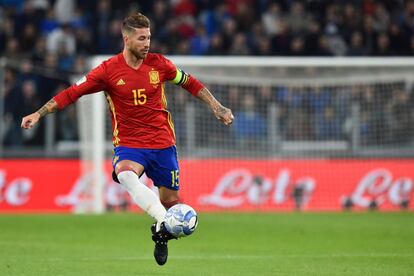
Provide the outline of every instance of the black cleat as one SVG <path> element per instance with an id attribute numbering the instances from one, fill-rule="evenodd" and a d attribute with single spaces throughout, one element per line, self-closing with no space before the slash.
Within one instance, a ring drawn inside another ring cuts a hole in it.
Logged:
<path id="1" fill-rule="evenodd" d="M 166 229 L 163 222 L 161 225 L 160 229 L 157 233 L 156 230 L 156 223 L 155 223 L 151 226 L 152 238 L 152 239 L 155 243 L 154 253 L 154 257 L 156 261 L 159 265 L 163 265 L 167 262 L 168 254 L 168 246 L 167 244 L 169 239 L 177 239 L 169 233 Z"/>

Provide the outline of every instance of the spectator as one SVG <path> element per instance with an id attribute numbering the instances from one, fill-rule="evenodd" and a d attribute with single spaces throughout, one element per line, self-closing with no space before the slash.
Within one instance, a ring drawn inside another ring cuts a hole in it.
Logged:
<path id="1" fill-rule="evenodd" d="M 63 81 L 65 83 L 64 76 L 62 76 L 58 67 L 58 56 L 54 54 L 47 54 L 42 65 L 44 69 L 43 73 L 39 79 L 39 89 L 42 93 L 39 96 L 41 102 L 45 102 L 53 96 L 56 89 Z"/>
<path id="2" fill-rule="evenodd" d="M 4 112 L 4 116 L 1 123 L 4 123 L 4 133 L 0 133 L 0 135 L 3 135 L 3 140 L 5 145 L 21 144 L 21 132 L 16 127 L 15 117 L 16 117 L 14 113 L 17 112 L 18 108 L 19 99 L 18 95 L 17 80 L 16 72 L 10 69 L 6 69 L 4 79 L 4 95 L 2 100 L 6 103 Z"/>
<path id="3" fill-rule="evenodd" d="M 117 53 L 121 51 L 122 49 L 122 41 L 121 36 L 119 31 L 122 25 L 122 23 L 120 19 L 115 18 L 110 22 L 109 29 L 105 32 L 107 32 L 108 43 L 106 44 L 106 48 L 102 50 L 102 54 L 106 54 Z"/>
<path id="4" fill-rule="evenodd" d="M 44 16 L 46 9 L 47 11 L 50 7 L 49 1 L 47 0 L 28 0 L 35 11 L 38 11 Z"/>
<path id="5" fill-rule="evenodd" d="M 227 3 L 223 1 L 223 2 L 217 4 L 217 6 L 213 9 L 209 9 L 206 11 L 201 13 L 200 19 L 205 26 L 208 35 L 210 36 L 221 31 L 222 30 L 225 23 L 226 22 L 232 18 L 228 10 L 228 7 Z"/>
<path id="6" fill-rule="evenodd" d="M 18 37 L 21 39 L 19 40 L 20 50 L 24 52 L 24 53 L 28 53 L 33 47 L 36 43 L 36 41 L 38 38 L 37 30 L 36 30 L 34 25 L 30 24 L 26 24 L 23 28 L 22 34 Z"/>
<path id="7" fill-rule="evenodd" d="M 410 46 L 409 45 L 410 43 L 408 34 L 405 32 L 397 22 L 391 22 L 389 27 L 388 36 L 389 34 L 390 48 L 398 55 L 400 55 L 409 54 L 410 50 L 409 51 Z M 365 53 L 366 56 L 369 53 Z"/>
<path id="8" fill-rule="evenodd" d="M 328 39 L 325 35 L 323 35 L 319 37 L 318 46 L 319 46 L 316 54 L 318 56 L 332 56 L 334 55 L 331 49 L 331 46 Z"/>
<path id="9" fill-rule="evenodd" d="M 411 37 L 409 41 L 409 47 L 407 51 L 407 54 L 411 56 L 414 56 L 414 35 L 412 36 Z"/>
<path id="10" fill-rule="evenodd" d="M 238 139 L 238 145 L 243 148 L 256 147 L 261 146 L 265 140 L 266 132 L 266 120 L 260 113 L 256 111 L 256 104 L 254 96 L 250 94 L 245 94 L 242 100 L 242 104 L 241 111 L 235 113 L 235 117 L 238 119 L 235 121 L 234 130 L 236 139 Z"/>
<path id="11" fill-rule="evenodd" d="M 209 48 L 209 39 L 207 35 L 206 31 L 203 25 L 198 25 L 196 29 L 196 35 L 191 38 L 190 45 L 191 48 L 190 53 L 192 55 L 205 55 Z"/>
<path id="12" fill-rule="evenodd" d="M 92 22 L 96 23 L 92 24 L 92 31 L 94 39 L 92 40 L 97 43 L 98 47 L 98 52 L 104 54 L 109 52 L 109 48 L 108 44 L 110 43 L 110 39 L 108 36 L 108 31 L 110 28 L 110 23 L 112 19 L 111 6 L 111 2 L 108 0 L 99 0 L 97 4 L 97 10 L 92 16 Z"/>
<path id="13" fill-rule="evenodd" d="M 307 27 L 309 23 L 309 14 L 305 13 L 305 9 L 303 3 L 299 1 L 295 1 L 291 6 L 289 13 L 287 16 L 287 20 L 289 28 L 290 32 L 291 30 L 292 35 L 304 35 L 306 32 Z"/>
<path id="14" fill-rule="evenodd" d="M 186 40 L 182 40 L 184 41 L 179 42 L 176 49 L 173 53 L 177 55 L 189 55 L 190 53 L 190 45 L 188 41 Z"/>
<path id="15" fill-rule="evenodd" d="M 69 24 L 63 24 L 60 28 L 54 29 L 47 37 L 47 50 L 51 53 L 56 54 L 60 51 L 66 54 L 71 55 L 75 54 L 76 48 L 76 40 L 74 34 L 73 36 L 73 31 Z"/>
<path id="16" fill-rule="evenodd" d="M 253 12 L 255 12 L 254 11 L 253 7 L 249 1 L 239 1 L 238 5 L 237 3 L 236 13 L 234 14 L 234 18 L 238 27 L 238 31 L 245 33 L 247 33 L 254 24 L 255 20 Z"/>
<path id="17" fill-rule="evenodd" d="M 237 32 L 237 26 L 235 21 L 232 18 L 226 21 L 225 20 L 223 27 L 221 31 L 221 35 L 223 40 L 224 49 L 227 53 L 228 52 L 233 42 L 235 33 Z"/>
<path id="18" fill-rule="evenodd" d="M 38 82 L 38 77 L 34 74 L 33 70 L 33 66 L 32 62 L 28 59 L 25 59 L 21 61 L 19 65 L 20 65 L 19 71 L 20 73 L 17 78 L 18 83 L 20 83 L 20 84 L 27 80 L 30 80 L 36 83 Z"/>
<path id="19" fill-rule="evenodd" d="M 48 9 L 50 10 L 47 10 L 45 18 L 40 22 L 40 31 L 43 35 L 47 35 L 54 30 L 59 27 L 59 23 L 56 19 L 55 17 L 54 10 L 52 9 Z"/>
<path id="20" fill-rule="evenodd" d="M 376 3 L 375 5 L 375 9 L 373 15 L 374 25 L 374 29 L 379 33 L 387 31 L 390 24 L 390 16 L 383 3 Z"/>
<path id="21" fill-rule="evenodd" d="M 377 34 L 374 28 L 374 21 L 372 16 L 367 16 L 364 18 L 362 30 L 364 39 L 364 48 L 366 48 L 368 52 L 368 53 L 372 53 L 374 50 L 375 42 Z"/>
<path id="22" fill-rule="evenodd" d="M 391 125 L 393 129 L 393 141 L 398 144 L 406 144 L 411 142 L 413 137 L 414 131 L 414 114 L 412 106 L 410 102 L 410 95 L 407 91 L 401 90 L 396 90 L 394 93 L 395 95 L 391 104 L 391 111 L 392 115 L 391 117 L 392 121 Z"/>
<path id="23" fill-rule="evenodd" d="M 235 35 L 229 51 L 230 54 L 233 55 L 249 55 L 251 52 L 247 45 L 247 40 L 245 34 L 241 32 L 240 32 Z"/>
<path id="24" fill-rule="evenodd" d="M 54 8 L 54 14 L 56 15 L 57 21 L 61 24 L 68 24 L 73 17 L 76 6 L 76 1 L 74 0 L 56 0 L 56 1 L 53 8 Z"/>
<path id="25" fill-rule="evenodd" d="M 151 17 L 151 22 L 152 28 L 156 29 L 157 30 L 162 30 L 163 27 L 167 24 L 168 18 L 169 12 L 170 14 L 169 7 L 166 1 L 156 0 L 158 1 L 155 1 L 152 8 Z M 104 0 L 108 3 L 110 1 Z"/>
<path id="26" fill-rule="evenodd" d="M 390 47 L 390 44 L 388 35 L 385 33 L 380 33 L 377 38 L 377 42 L 375 50 L 373 53 L 374 56 L 391 56 L 395 55 L 395 54 Z"/>
<path id="27" fill-rule="evenodd" d="M 264 29 L 266 33 L 269 37 L 271 37 L 279 33 L 280 31 L 280 24 L 282 15 L 281 12 L 280 6 L 277 2 L 272 2 L 269 7 L 269 9 L 262 14 L 262 18 L 261 18 Z"/>
<path id="28" fill-rule="evenodd" d="M 31 56 L 30 57 L 32 62 L 36 64 L 37 63 L 43 63 L 44 60 L 47 53 L 46 46 L 46 41 L 45 37 L 41 37 L 36 40 L 35 45 L 31 52 Z"/>
<path id="29" fill-rule="evenodd" d="M 354 32 L 360 32 L 362 19 L 361 13 L 360 11 L 356 9 L 355 5 L 351 2 L 350 2 L 345 3 L 345 4 L 343 16 L 341 24 L 340 31 L 343 36 L 345 40 L 349 41 L 351 36 Z"/>
<path id="30" fill-rule="evenodd" d="M 273 54 L 272 49 L 272 45 L 270 39 L 266 37 L 260 37 L 256 43 L 253 53 L 260 56 L 270 56 Z"/>
<path id="31" fill-rule="evenodd" d="M 57 128 L 57 135 L 59 140 L 70 141 L 74 141 L 79 139 L 78 134 L 78 114 L 75 105 L 71 105 L 66 109 L 58 114 L 57 115 L 58 119 Z M 54 94 L 68 86 L 61 84 L 56 87 Z"/>
<path id="32" fill-rule="evenodd" d="M 219 33 L 215 33 L 211 36 L 209 46 L 207 53 L 209 55 L 223 55 L 226 53 L 224 49 L 223 40 L 220 34 Z"/>
<path id="33" fill-rule="evenodd" d="M 196 6 L 194 2 L 189 0 L 178 0 L 176 5 L 173 8 L 173 14 L 176 16 L 189 16 L 193 17 L 196 15 L 197 9 L 196 11 Z"/>
<path id="34" fill-rule="evenodd" d="M 43 131 L 41 129 L 43 125 L 32 129 L 28 132 L 22 132 L 20 126 L 22 116 L 23 116 L 32 110 L 40 107 L 40 103 L 37 92 L 36 83 L 32 80 L 23 80 L 20 87 L 17 87 L 11 91 L 10 97 L 13 97 L 12 102 L 14 102 L 15 106 L 9 110 L 11 116 L 11 120 L 10 127 L 8 131 L 5 136 L 5 145 L 12 146 L 20 146 L 24 144 L 33 144 L 37 145 L 41 144 Z"/>
<path id="35" fill-rule="evenodd" d="M 9 58 L 12 59 L 17 60 L 21 58 L 22 58 L 23 55 L 19 48 L 19 44 L 17 39 L 13 37 L 13 38 L 8 39 L 7 42 L 4 54 Z"/>
<path id="36" fill-rule="evenodd" d="M 33 7 L 30 2 L 26 1 L 25 1 L 23 5 L 23 8 L 21 12 L 17 13 L 13 19 L 15 23 L 15 31 L 16 35 L 20 35 L 23 31 L 26 25 L 32 25 L 37 26 L 38 22 L 40 19 L 36 17 L 35 11 Z"/>
<path id="37" fill-rule="evenodd" d="M 311 112 L 317 115 L 317 116 L 322 115 L 325 111 L 326 108 L 331 104 L 332 100 L 332 91 L 326 88 L 316 87 L 314 89 L 310 91 L 309 100 L 309 105 L 311 109 Z"/>
<path id="38" fill-rule="evenodd" d="M 334 24 L 326 29 L 326 38 L 328 43 L 329 51 L 330 52 L 334 54 L 336 56 L 344 56 L 347 50 L 347 46 L 345 42 L 341 36 L 340 36 L 337 28 Z"/>
<path id="39" fill-rule="evenodd" d="M 7 17 L 3 19 L 0 25 L 0 52 L 3 53 L 6 49 L 6 45 L 8 42 L 10 40 L 15 38 L 15 31 L 14 22 L 11 17 Z"/>
<path id="40" fill-rule="evenodd" d="M 321 31 L 321 27 L 319 22 L 314 19 L 309 22 L 308 31 L 308 32 L 305 38 L 306 52 L 307 55 L 312 56 L 319 55 L 319 39 Z"/>
<path id="41" fill-rule="evenodd" d="M 289 51 L 289 55 L 296 56 L 305 56 L 306 54 L 306 52 L 304 40 L 302 37 L 296 37 L 291 40 L 291 42 Z"/>
<path id="42" fill-rule="evenodd" d="M 200 18 L 205 25 L 207 30 L 208 35 L 212 35 L 212 34 L 220 32 L 223 28 L 224 25 L 226 21 L 230 20 L 232 18 L 229 12 L 227 3 L 225 2 L 221 2 L 213 9 L 211 11 L 207 11 L 203 17 L 203 13 L 202 13 Z"/>
<path id="43" fill-rule="evenodd" d="M 285 20 L 281 20 L 280 23 L 279 33 L 272 37 L 272 39 L 273 51 L 275 55 L 285 55 L 289 53 L 291 35 L 290 35 L 287 23 Z"/>
<path id="44" fill-rule="evenodd" d="M 352 33 L 351 37 L 351 41 L 350 46 L 347 50 L 347 55 L 350 56 L 365 56 L 367 52 L 364 47 L 363 44 L 363 40 L 362 35 L 360 32 L 356 31 Z"/>
<path id="45" fill-rule="evenodd" d="M 262 115 L 262 116 L 266 118 L 269 114 L 269 109 L 270 105 L 275 104 L 275 97 L 276 95 L 274 91 L 273 87 L 264 85 L 259 88 L 259 90 L 257 94 L 257 105 L 261 107 L 259 111 Z"/>
<path id="46" fill-rule="evenodd" d="M 335 112 L 332 106 L 330 106 L 330 105 L 325 107 L 322 113 L 316 115 L 315 126 L 316 124 L 317 133 L 318 131 L 317 136 L 318 140 L 337 140 L 341 138 L 341 125 L 339 121 L 336 116 Z"/>

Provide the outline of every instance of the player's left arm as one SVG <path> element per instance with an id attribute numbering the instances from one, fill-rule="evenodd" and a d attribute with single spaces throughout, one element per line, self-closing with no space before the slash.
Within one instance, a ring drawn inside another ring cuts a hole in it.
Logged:
<path id="1" fill-rule="evenodd" d="M 231 109 L 228 108 L 223 106 L 212 94 L 205 86 L 198 91 L 197 96 L 200 99 L 206 103 L 209 107 L 216 117 L 218 119 L 222 121 L 225 125 L 229 125 L 233 122 L 234 118 Z"/>
<path id="2" fill-rule="evenodd" d="M 229 125 L 233 122 L 234 118 L 231 109 L 223 106 L 201 82 L 191 75 L 188 74 L 179 68 L 176 68 L 176 77 L 170 81 L 177 85 L 181 86 L 189 92 L 200 99 L 207 104 L 217 119 L 221 120 L 225 125 Z"/>
<path id="3" fill-rule="evenodd" d="M 173 64 L 170 60 L 161 55 L 157 55 L 159 63 L 163 68 L 165 74 L 165 79 L 176 85 L 178 85 L 182 87 L 193 95 L 197 97 L 207 104 L 217 119 L 221 120 L 225 125 L 229 125 L 233 122 L 234 118 L 231 109 L 223 106 L 201 82 L 191 75 L 186 73 L 181 69 Z"/>

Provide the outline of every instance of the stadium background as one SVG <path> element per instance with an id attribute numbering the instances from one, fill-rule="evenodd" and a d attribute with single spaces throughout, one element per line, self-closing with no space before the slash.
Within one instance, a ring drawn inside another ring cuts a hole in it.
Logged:
<path id="1" fill-rule="evenodd" d="M 167 86 L 169 107 L 173 114 L 180 153 L 183 199 L 201 210 L 340 210 L 345 208 L 396 210 L 412 208 L 414 122 L 412 81 L 398 79 L 341 83 L 341 72 L 332 75 L 333 83 L 307 83 L 310 74 L 287 69 L 281 76 L 277 66 L 260 68 L 261 60 L 281 57 L 302 58 L 377 57 L 386 64 L 389 57 L 414 55 L 414 1 L 235 1 L 173 1 L 41 1 L 12 1 L 2 0 L 0 12 L 1 94 L 0 161 L 0 211 L 36 211 L 69 212 L 83 196 L 79 185 L 86 177 L 81 170 L 80 134 L 82 121 L 89 115 L 79 116 L 75 105 L 41 122 L 38 128 L 23 132 L 20 126 L 22 116 L 37 110 L 41 105 L 90 69 L 92 56 L 117 54 L 123 48 L 119 29 L 124 15 L 138 10 L 149 16 L 152 23 L 151 51 L 167 54 L 174 62 L 185 56 L 206 58 L 216 56 L 233 57 L 233 61 L 257 57 L 255 73 L 247 69 L 237 76 L 232 74 L 239 69 L 229 66 L 213 68 L 222 78 L 188 65 L 182 67 L 200 77 L 223 103 L 232 108 L 237 120 L 230 130 L 220 125 L 208 111 L 183 91 L 171 86 Z M 127 196 L 109 179 L 111 150 L 108 144 L 106 170 L 105 198 L 108 210 L 132 207 Z M 265 83 L 266 78 L 292 79 L 292 75 L 298 79 L 285 83 Z M 107 126 L 106 140 L 110 141 L 111 131 Z M 324 71 L 318 71 L 310 77 L 318 78 Z M 368 74 L 372 69 L 367 67 L 363 74 Z"/>
<path id="2" fill-rule="evenodd" d="M 363 0 L 359 1 L 287 0 L 226 0 L 216 1 L 194 0 L 138 1 L 116 0 L 0 0 L 0 275 L 330 275 L 412 275 L 414 270 L 413 180 L 414 176 L 414 59 L 414 1 Z M 95 151 L 100 133 L 96 114 L 105 110 L 94 107 L 100 97 L 89 96 L 63 111 L 48 116 L 35 129 L 23 131 L 20 127 L 21 117 L 37 109 L 52 96 L 78 79 L 101 60 L 120 51 L 122 42 L 119 30 L 123 16 L 139 10 L 152 20 L 152 51 L 165 54 L 184 69 L 202 80 L 222 102 L 232 108 L 237 120 L 230 129 L 222 126 L 204 105 L 173 84 L 166 87 L 169 107 L 173 115 L 178 143 L 183 200 L 199 211 L 200 225 L 191 237 L 169 243 L 169 262 L 161 268 L 154 262 L 149 230 L 151 219 L 135 207 L 119 186 L 110 180 L 111 144 L 110 116 L 106 114 L 102 132 L 105 142 L 102 150 Z M 102 195 L 105 201 L 105 214 L 72 215 L 72 213 L 102 211 L 90 207 Z M 103 178 L 104 194 L 99 193 L 98 179 L 92 170 Z M 104 169 L 92 166 L 102 157 Z"/>

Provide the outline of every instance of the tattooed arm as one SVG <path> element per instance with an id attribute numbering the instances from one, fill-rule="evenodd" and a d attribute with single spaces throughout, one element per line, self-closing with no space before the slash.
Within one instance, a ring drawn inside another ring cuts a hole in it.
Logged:
<path id="1" fill-rule="evenodd" d="M 222 121 L 225 125 L 229 125 L 233 122 L 234 118 L 232 111 L 228 108 L 224 107 L 210 92 L 206 87 L 204 87 L 198 92 L 197 96 L 208 105 L 216 117 L 218 119 Z"/>
<path id="2" fill-rule="evenodd" d="M 21 127 L 26 129 L 31 128 L 39 121 L 39 119 L 45 116 L 50 113 L 56 112 L 58 108 L 56 101 L 53 98 L 50 100 L 37 111 L 29 115 L 25 116 L 22 120 Z"/>
<path id="3" fill-rule="evenodd" d="M 55 100 L 53 98 L 50 100 L 36 112 L 39 113 L 40 117 L 44 117 L 46 115 L 50 113 L 53 113 L 57 111 L 58 107 L 58 106 Z"/>

